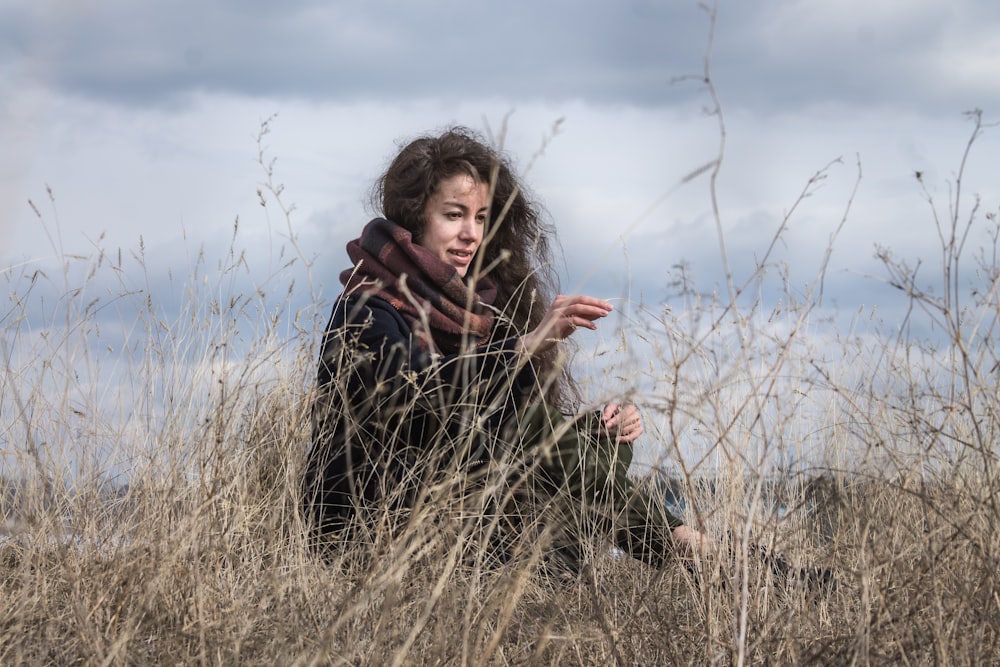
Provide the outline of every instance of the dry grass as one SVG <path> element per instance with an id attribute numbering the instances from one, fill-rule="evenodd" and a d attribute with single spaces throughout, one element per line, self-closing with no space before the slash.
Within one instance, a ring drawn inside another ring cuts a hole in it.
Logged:
<path id="1" fill-rule="evenodd" d="M 905 336 L 866 342 L 810 338 L 806 323 L 817 302 L 813 294 L 785 304 L 785 327 L 774 328 L 758 303 L 738 309 L 764 269 L 732 289 L 734 299 L 720 304 L 683 287 L 685 307 L 656 311 L 633 324 L 625 343 L 652 345 L 654 384 L 640 396 L 651 430 L 674 454 L 675 481 L 685 496 L 687 520 L 706 527 L 717 540 L 709 558 L 677 561 L 660 572 L 612 554 L 596 539 L 580 577 L 561 577 L 541 567 L 545 538 L 526 532 L 516 560 L 497 566 L 478 545 L 480 524 L 446 495 L 428 505 L 405 531 L 318 555 L 308 548 L 298 506 L 315 352 L 317 313 L 307 308 L 291 315 L 287 289 L 273 302 L 262 288 L 241 289 L 245 264 L 236 252 L 214 273 L 198 262 L 179 315 L 166 317 L 150 296 L 119 283 L 117 292 L 101 287 L 104 276 L 144 275 L 143 257 L 68 259 L 62 284 L 23 268 L 3 271 L 11 299 L 3 315 L 0 433 L 4 449 L 3 540 L 0 544 L 0 664 L 460 664 L 464 665 L 857 664 L 988 664 L 1000 662 L 1000 478 L 997 471 L 1000 396 L 997 392 L 998 270 L 994 246 L 970 260 L 955 241 L 966 225 L 997 223 L 974 208 L 961 220 L 957 204 L 939 219 L 946 268 L 937 299 L 919 288 L 912 273 L 885 253 L 890 279 L 913 304 L 934 316 L 948 336 L 937 350 Z M 957 267 L 974 261 L 978 283 L 972 297 L 957 283 Z M 807 441 L 810 457 L 799 456 L 775 485 L 775 466 Z M 709 483 L 681 443 L 714 462 Z M 809 568 L 832 570 L 836 586 L 815 586 Z M 106 317 L 105 303 L 114 303 L 128 327 Z M 761 557 L 760 546 L 784 558 L 784 569 Z"/>

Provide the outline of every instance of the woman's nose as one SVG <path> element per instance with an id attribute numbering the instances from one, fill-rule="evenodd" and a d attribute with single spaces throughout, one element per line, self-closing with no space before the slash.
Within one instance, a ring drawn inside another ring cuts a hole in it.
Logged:
<path id="1" fill-rule="evenodd" d="M 460 230 L 460 237 L 464 240 L 476 240 L 478 235 L 477 233 L 478 229 L 477 223 L 475 219 L 470 217 L 463 220 Z"/>

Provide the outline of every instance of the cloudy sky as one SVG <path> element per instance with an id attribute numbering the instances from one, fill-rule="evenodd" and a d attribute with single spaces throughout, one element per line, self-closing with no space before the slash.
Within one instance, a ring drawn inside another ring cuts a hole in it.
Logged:
<path id="1" fill-rule="evenodd" d="M 51 278 L 54 292 L 74 286 L 59 279 L 60 255 L 125 257 L 126 271 L 100 273 L 90 289 L 105 301 L 123 286 L 143 290 L 166 314 L 178 307 L 178 285 L 202 250 L 209 264 L 227 254 L 238 217 L 237 249 L 245 249 L 254 279 L 262 281 L 289 255 L 289 228 L 271 196 L 263 209 L 257 192 L 265 178 L 256 142 L 263 121 L 272 118 L 262 143 L 290 215 L 290 230 L 312 267 L 311 278 L 321 301 L 338 294 L 337 275 L 347 261 L 343 248 L 369 217 L 365 202 L 369 187 L 401 140 L 457 123 L 498 136 L 561 232 L 564 289 L 655 303 L 666 295 L 673 267 L 684 262 L 698 290 L 711 291 L 724 283 L 707 173 L 688 178 L 720 155 L 720 126 L 703 80 L 710 33 L 708 15 L 695 0 L 511 0 L 505 3 L 294 0 L 282 3 L 247 0 L 144 2 L 137 0 L 0 0 L 0 272 L 22 294 L 38 268 Z M 845 328 L 874 307 L 890 326 L 906 306 L 897 293 L 867 276 L 885 274 L 873 258 L 876 247 L 887 247 L 913 264 L 923 261 L 928 281 L 940 253 L 933 218 L 916 172 L 945 217 L 962 155 L 974 125 L 962 113 L 979 107 L 986 122 L 1000 121 L 1000 4 L 993 0 L 719 0 L 710 71 L 725 113 L 725 152 L 718 182 L 718 199 L 729 260 L 737 280 L 747 275 L 814 174 L 824 175 L 794 211 L 770 261 L 775 275 L 786 265 L 793 291 L 812 280 L 862 173 L 846 222 L 833 247 L 823 305 Z M 976 192 L 993 212 L 1000 202 L 996 164 L 1000 127 L 981 135 L 968 163 L 960 210 L 967 215 Z M 976 248 L 988 237 L 982 221 L 969 242 Z M 769 306 L 779 298 L 776 282 L 761 294 Z M 98 317 L 128 319 L 121 309 L 107 308 Z M 141 245 L 145 269 L 129 259 Z"/>
<path id="2" fill-rule="evenodd" d="M 167 275 L 183 275 L 202 247 L 209 258 L 225 256 L 238 217 L 239 239 L 256 271 L 274 266 L 289 229 L 272 205 L 262 210 L 256 193 L 264 179 L 256 139 L 263 121 L 273 117 L 263 144 L 291 214 L 291 230 L 314 265 L 313 278 L 325 298 L 337 294 L 336 275 L 346 262 L 343 247 L 368 218 L 366 191 L 401 140 L 457 122 L 504 138 L 504 145 L 561 232 L 564 290 L 655 301 L 665 296 L 672 266 L 685 262 L 699 289 L 710 290 L 723 282 L 707 174 L 684 180 L 719 155 L 720 133 L 702 77 L 709 43 L 709 15 L 692 0 L 506 2 L 504 7 L 448 0 L 344 2 L 321 0 L 142 3 L 135 0 L 0 0 L 0 265 L 53 270 L 61 253 L 91 256 L 144 249 L 147 267 L 141 282 L 154 295 Z M 887 314 L 902 306 L 896 294 L 865 276 L 883 274 L 872 256 L 878 245 L 931 265 L 939 255 L 934 223 L 916 171 L 944 214 L 972 124 L 962 113 L 980 107 L 987 122 L 1000 118 L 1000 6 L 992 0 L 840 0 L 719 0 L 711 70 L 724 112 L 726 145 L 717 189 L 729 258 L 737 279 L 747 274 L 814 173 L 825 175 L 793 214 L 771 261 L 787 265 L 794 289 L 812 279 L 861 171 L 860 187 L 831 258 L 824 306 L 847 314 L 876 304 Z M 995 168 L 1000 129 L 982 135 L 969 162 L 964 192 L 981 194 L 986 208 L 996 211 L 1000 190 Z"/>

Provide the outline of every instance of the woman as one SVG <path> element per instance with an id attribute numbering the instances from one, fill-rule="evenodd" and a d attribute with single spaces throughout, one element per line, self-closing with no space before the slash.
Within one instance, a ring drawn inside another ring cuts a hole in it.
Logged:
<path id="1" fill-rule="evenodd" d="M 631 443 L 643 433 L 641 417 L 633 404 L 609 404 L 600 414 L 573 419 L 562 416 L 575 408 L 575 390 L 559 345 L 582 327 L 593 330 L 613 310 L 610 302 L 589 296 L 555 296 L 548 240 L 553 236 L 502 156 L 461 127 L 436 136 L 419 138 L 403 148 L 377 183 L 372 201 L 384 216 L 371 221 L 347 248 L 353 266 L 340 275 L 345 290 L 334 305 L 320 357 L 317 400 L 313 410 L 314 443 L 307 462 L 306 511 L 319 535 L 375 531 L 380 523 L 395 526 L 441 488 L 463 491 L 479 473 L 503 461 L 510 487 L 527 488 L 545 500 L 546 513 L 558 497 L 577 517 L 562 518 L 564 524 L 594 523 L 612 532 L 620 548 L 654 565 L 662 562 L 674 543 L 701 545 L 701 537 L 633 486 L 625 474 L 631 458 Z M 504 513 L 517 504 L 512 494 L 499 503 Z"/>

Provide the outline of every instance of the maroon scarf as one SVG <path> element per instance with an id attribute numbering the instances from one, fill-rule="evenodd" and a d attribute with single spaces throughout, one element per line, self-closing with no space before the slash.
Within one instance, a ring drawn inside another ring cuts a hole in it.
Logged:
<path id="1" fill-rule="evenodd" d="M 413 241 L 411 233 L 393 222 L 378 217 L 367 224 L 360 238 L 347 243 L 347 252 L 355 267 L 341 272 L 340 279 L 345 286 L 345 293 L 363 293 L 376 296 L 390 303 L 407 321 L 416 333 L 422 346 L 449 354 L 459 352 L 464 342 L 481 343 L 490 335 L 495 315 L 489 307 L 496 297 L 496 287 L 488 277 L 480 277 L 475 283 L 475 293 L 469 310 L 468 286 L 456 270 Z M 424 332 L 424 318 L 431 331 Z"/>

